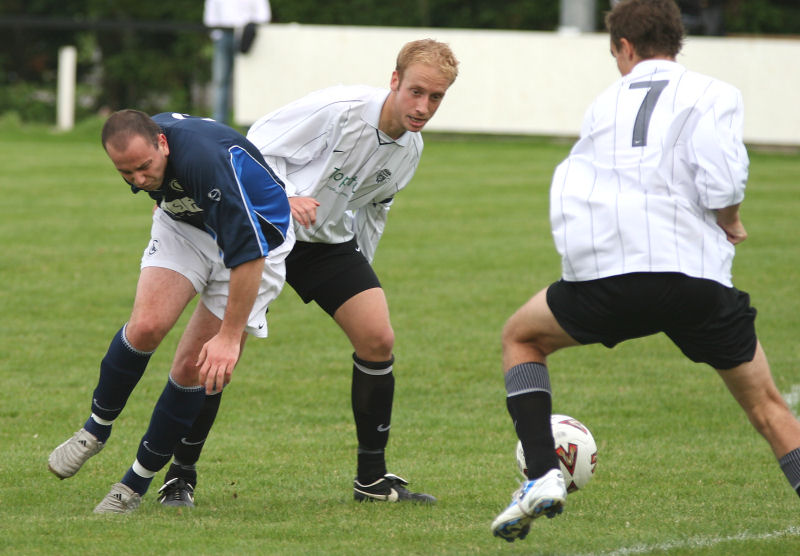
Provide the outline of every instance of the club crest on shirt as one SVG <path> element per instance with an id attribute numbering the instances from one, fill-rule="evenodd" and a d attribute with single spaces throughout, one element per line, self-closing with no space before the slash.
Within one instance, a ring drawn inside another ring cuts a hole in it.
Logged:
<path id="1" fill-rule="evenodd" d="M 384 182 L 386 180 L 391 177 L 392 173 L 389 169 L 384 168 L 377 173 L 376 178 L 376 183 L 380 184 Z"/>

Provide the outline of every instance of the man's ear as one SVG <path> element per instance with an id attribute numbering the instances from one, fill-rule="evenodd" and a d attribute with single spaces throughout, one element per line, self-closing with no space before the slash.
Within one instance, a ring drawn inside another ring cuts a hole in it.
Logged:
<path id="1" fill-rule="evenodd" d="M 398 71 L 394 69 L 390 82 L 390 89 L 396 93 L 399 89 L 400 77 Z"/>
<path id="2" fill-rule="evenodd" d="M 627 60 L 632 60 L 636 55 L 635 47 L 629 40 L 623 37 L 619 39 L 620 45 L 619 51 Z"/>
<path id="3" fill-rule="evenodd" d="M 158 141 L 159 149 L 163 152 L 165 156 L 169 155 L 170 149 L 169 151 L 169 146 L 165 134 L 162 133 L 158 135 Z"/>

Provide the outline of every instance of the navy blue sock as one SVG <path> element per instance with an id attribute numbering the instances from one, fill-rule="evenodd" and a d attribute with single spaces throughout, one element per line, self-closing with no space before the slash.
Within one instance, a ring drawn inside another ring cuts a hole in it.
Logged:
<path id="1" fill-rule="evenodd" d="M 191 429 L 184 438 L 183 436 L 175 449 L 174 453 L 175 461 L 184 466 L 194 465 L 199 459 L 204 444 L 210 432 L 219 408 L 222 396 L 222 392 L 211 395 L 207 395 L 204 399 L 203 407 L 192 425 Z"/>
<path id="2" fill-rule="evenodd" d="M 202 408 L 205 400 L 205 391 L 203 386 L 186 387 L 179 385 L 170 377 L 154 409 L 148 429 L 142 438 L 134 465 L 126 474 L 122 482 L 140 494 L 145 494 L 153 475 L 147 477 L 140 473 L 136 473 L 137 464 L 146 470 L 147 474 L 154 474 L 168 463 L 180 438 L 187 434 Z"/>
<path id="3" fill-rule="evenodd" d="M 180 439 L 175 448 L 173 461 L 165 476 L 164 483 L 174 478 L 181 478 L 196 488 L 197 482 L 197 474 L 195 466 L 200 457 L 205 442 L 216 417 L 221 401 L 222 392 L 211 395 L 206 395 L 202 409 L 188 434 Z"/>
<path id="4" fill-rule="evenodd" d="M 138 474 L 134 471 L 133 467 L 128 469 L 121 482 L 126 485 L 141 496 L 143 496 L 147 491 L 154 476 L 148 473 L 149 476 L 145 477 Z"/>
<path id="5" fill-rule="evenodd" d="M 125 325 L 117 333 L 112 340 L 100 366 L 100 374 L 97 386 L 94 391 L 91 407 L 92 413 L 104 420 L 111 421 L 115 420 L 121 412 L 134 388 L 143 374 L 153 352 L 143 352 L 136 349 L 127 341 L 124 334 Z M 86 430 L 95 435 L 100 441 L 105 442 L 110 434 L 112 426 L 100 424 L 90 417 L 84 426 Z"/>
<path id="6" fill-rule="evenodd" d="M 96 421 L 93 413 L 85 423 L 83 428 L 92 434 L 101 442 L 105 443 L 108 439 L 110 437 L 112 426 L 111 424 L 101 424 Z"/>

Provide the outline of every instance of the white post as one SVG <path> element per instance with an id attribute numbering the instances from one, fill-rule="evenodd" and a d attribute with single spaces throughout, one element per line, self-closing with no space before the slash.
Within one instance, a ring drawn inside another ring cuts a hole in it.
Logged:
<path id="1" fill-rule="evenodd" d="M 58 66 L 57 115 L 57 127 L 61 130 L 71 130 L 74 125 L 76 77 L 77 53 L 77 49 L 73 46 L 65 46 L 59 49 Z"/>
<path id="2" fill-rule="evenodd" d="M 560 0 L 560 23 L 559 30 L 563 33 L 588 33 L 596 31 L 595 16 L 595 0 Z"/>

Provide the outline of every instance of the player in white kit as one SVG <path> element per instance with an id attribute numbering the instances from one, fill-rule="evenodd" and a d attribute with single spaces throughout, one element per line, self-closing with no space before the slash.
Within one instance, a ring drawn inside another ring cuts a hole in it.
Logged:
<path id="1" fill-rule="evenodd" d="M 258 148 L 286 186 L 298 241 L 286 261 L 286 280 L 306 302 L 315 301 L 342 328 L 353 346 L 351 397 L 358 441 L 357 472 L 354 483 L 355 500 L 435 502 L 434 496 L 407 491 L 406 480 L 387 472 L 384 453 L 390 430 L 394 388 L 394 337 L 386 298 L 371 263 L 395 195 L 409 183 L 418 165 L 423 147 L 420 131 L 432 118 L 457 75 L 457 62 L 448 45 L 429 39 L 406 43 L 399 53 L 389 89 L 361 86 L 338 86 L 312 93 L 259 119 L 246 136 Z M 190 435 L 178 447 L 165 482 L 179 479 L 196 485 L 196 463 L 216 410 L 196 423 Z"/>
<path id="2" fill-rule="evenodd" d="M 523 446 L 529 479 L 513 496 L 510 504 L 492 523 L 493 534 L 510 541 L 527 536 L 532 519 L 561 513 L 567 494 L 556 456 L 550 423 L 551 393 L 546 357 L 560 348 L 597 342 L 609 347 L 628 339 L 664 332 L 690 360 L 712 366 L 769 444 L 793 489 L 800 487 L 800 426 L 776 388 L 754 326 L 756 310 L 750 306 L 748 295 L 732 286 L 731 269 L 735 245 L 748 237 L 738 215 L 748 173 L 748 157 L 742 140 L 743 110 L 741 93 L 731 85 L 688 70 L 674 61 L 684 40 L 680 12 L 673 0 L 621 0 L 606 17 L 613 53 L 622 77 L 595 100 L 586 113 L 578 142 L 553 174 L 550 196 L 550 213 L 553 238 L 562 259 L 562 279 L 536 294 L 507 321 L 502 335 L 507 407 Z"/>

